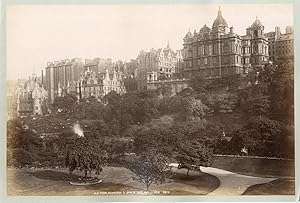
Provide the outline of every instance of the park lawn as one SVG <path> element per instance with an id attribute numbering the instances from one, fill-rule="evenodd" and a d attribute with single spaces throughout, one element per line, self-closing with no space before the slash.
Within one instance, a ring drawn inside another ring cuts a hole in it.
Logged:
<path id="1" fill-rule="evenodd" d="M 145 191 L 145 186 L 141 183 L 133 180 L 134 174 L 128 169 L 121 167 L 104 167 L 104 171 L 96 177 L 103 180 L 103 182 L 98 184 L 86 186 L 78 186 L 70 185 L 69 182 L 78 180 L 83 174 L 76 172 L 70 175 L 66 169 L 17 169 L 9 168 L 7 171 L 7 181 L 8 185 L 7 190 L 8 195 L 17 196 L 49 196 L 53 195 L 58 196 L 76 196 L 74 195 L 82 196 L 105 195 L 112 191 L 113 195 L 117 192 L 140 192 Z M 216 189 L 220 185 L 219 179 L 209 174 L 191 171 L 190 176 L 186 177 L 186 169 L 175 169 L 175 175 L 162 184 L 152 184 L 149 189 L 150 191 L 159 191 L 158 195 L 205 195 Z"/>
<path id="2" fill-rule="evenodd" d="M 295 195 L 295 180 L 293 179 L 278 179 L 267 183 L 254 185 L 249 187 L 243 194 L 244 195 Z"/>
<path id="3" fill-rule="evenodd" d="M 221 157 L 215 157 L 212 167 L 213 167 L 233 172 L 240 174 L 258 177 L 281 178 L 290 178 L 295 177 L 295 160 L 283 160 L 263 159 L 259 158 L 241 157 L 233 157 L 223 156 Z"/>

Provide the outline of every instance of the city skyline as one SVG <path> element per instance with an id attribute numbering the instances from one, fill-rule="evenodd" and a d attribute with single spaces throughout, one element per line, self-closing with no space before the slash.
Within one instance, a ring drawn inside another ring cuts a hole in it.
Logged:
<path id="1" fill-rule="evenodd" d="M 140 50 L 148 50 L 166 47 L 168 40 L 173 50 L 182 49 L 183 38 L 190 28 L 192 32 L 197 31 L 205 24 L 210 28 L 217 15 L 218 6 L 221 6 L 223 16 L 227 21 L 229 27 L 233 26 L 236 33 L 244 36 L 247 27 L 251 26 L 257 15 L 265 27 L 265 32 L 274 31 L 275 26 L 279 26 L 284 33 L 285 26 L 293 25 L 293 4 L 265 4 L 261 5 L 237 4 L 214 4 L 204 5 L 199 4 L 195 5 L 130 5 L 114 6 L 110 5 L 98 6 L 7 6 L 7 80 L 27 77 L 34 72 L 38 74 L 45 68 L 48 61 L 79 57 L 83 59 L 99 57 L 125 61 L 136 58 Z M 238 20 L 233 16 L 239 16 Z"/>

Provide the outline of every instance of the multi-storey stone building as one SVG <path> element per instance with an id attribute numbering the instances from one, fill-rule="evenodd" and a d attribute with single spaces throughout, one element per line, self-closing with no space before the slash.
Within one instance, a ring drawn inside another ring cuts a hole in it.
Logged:
<path id="1" fill-rule="evenodd" d="M 63 96 L 67 93 L 73 94 L 77 94 L 76 93 L 78 87 L 78 83 L 82 78 L 83 74 L 90 73 L 94 72 L 95 74 L 100 75 L 108 69 L 113 69 L 113 64 L 111 59 L 107 59 L 95 58 L 91 60 L 87 58 L 84 63 L 83 60 L 79 58 L 75 58 L 71 60 L 68 59 L 60 61 L 50 62 L 47 65 L 46 69 L 45 86 L 48 93 L 48 98 L 52 104 L 57 96 Z M 93 92 L 91 90 L 91 95 Z M 84 89 L 85 90 L 88 88 Z"/>
<path id="2" fill-rule="evenodd" d="M 278 64 L 280 61 L 288 59 L 294 59 L 294 38 L 293 29 L 291 26 L 287 26 L 284 34 L 280 32 L 280 27 L 275 27 L 275 31 L 267 33 L 264 35 L 268 38 L 269 44 L 269 53 L 270 59 L 274 64 Z"/>
<path id="3" fill-rule="evenodd" d="M 107 70 L 106 68 L 105 73 L 96 72 L 92 71 L 85 71 L 81 78 L 76 84 L 76 90 L 75 94 L 76 94 L 78 99 L 85 98 L 87 98 L 93 96 L 98 99 L 101 99 L 110 92 L 113 91 L 117 92 L 118 94 L 122 94 L 126 92 L 125 89 L 121 76 L 118 72 L 114 71 L 112 72 L 114 73 L 109 73 L 108 68 Z M 70 92 L 68 93 L 73 93 L 74 95 L 74 92 Z M 63 95 L 58 95 L 61 96 Z"/>
<path id="4" fill-rule="evenodd" d="M 111 59 L 107 59 L 96 58 L 92 59 L 85 59 L 84 70 L 86 71 L 101 72 L 105 72 L 106 69 L 110 70 L 112 68 L 113 64 Z"/>
<path id="5" fill-rule="evenodd" d="M 246 29 L 246 35 L 242 36 L 235 33 L 233 27 L 228 28 L 228 24 L 222 15 L 220 8 L 219 9 L 218 14 L 211 28 L 205 25 L 197 33 L 196 29 L 193 34 L 189 31 L 183 39 L 184 43 L 183 59 L 184 63 L 184 71 L 186 76 L 189 77 L 196 73 L 200 73 L 203 77 L 210 78 L 221 77 L 226 75 L 241 74 L 250 70 L 262 68 L 264 63 L 268 61 L 268 42 L 264 34 L 264 27 L 260 21 L 256 18 L 252 25 Z"/>
<path id="6" fill-rule="evenodd" d="M 75 81 L 77 81 L 80 79 L 81 75 L 84 71 L 84 64 L 82 60 L 78 58 L 75 58 L 70 61 L 69 59 L 60 61 L 50 62 L 47 63 L 46 72 L 45 83 L 45 87 L 48 92 L 48 97 L 51 103 L 53 103 L 56 96 L 57 97 L 58 95 L 58 89 L 62 88 L 63 89 L 71 88 L 71 89 L 75 90 Z"/>
<path id="7" fill-rule="evenodd" d="M 17 115 L 20 116 L 41 115 L 47 113 L 47 106 L 48 94 L 47 92 L 39 82 L 36 76 L 32 77 L 30 77 L 28 81 L 27 81 L 16 89 L 15 94 L 17 110 Z"/>
<path id="8" fill-rule="evenodd" d="M 170 48 L 169 43 L 168 43 L 166 48 L 162 49 L 161 48 L 156 50 L 152 48 L 149 52 L 141 51 L 140 52 L 137 58 L 137 64 L 136 77 L 139 91 L 141 89 L 146 89 L 146 86 L 147 80 L 157 80 L 167 78 L 171 78 L 172 76 L 175 72 L 176 66 L 179 65 L 182 60 L 182 57 L 181 52 L 175 52 Z"/>

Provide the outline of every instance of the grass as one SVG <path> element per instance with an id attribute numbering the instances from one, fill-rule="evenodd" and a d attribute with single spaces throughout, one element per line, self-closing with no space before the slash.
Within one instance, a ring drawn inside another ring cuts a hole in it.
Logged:
<path id="1" fill-rule="evenodd" d="M 245 175 L 260 177 L 273 177 L 277 178 L 282 177 L 282 178 L 287 177 L 294 177 L 295 173 L 294 160 L 279 160 L 263 159 L 257 158 L 237 157 L 215 157 L 212 167 L 218 168 Z"/>
<path id="2" fill-rule="evenodd" d="M 242 194 L 244 195 L 295 195 L 295 180 L 293 179 L 279 179 L 263 184 L 259 184 L 251 186 Z"/>
<path id="3" fill-rule="evenodd" d="M 83 174 L 76 172 L 73 174 L 69 174 L 67 170 L 60 169 L 50 170 L 14 169 L 10 167 L 7 171 L 8 195 L 45 196 L 49 196 L 53 195 L 58 196 L 70 196 L 79 195 L 83 196 L 90 195 L 88 196 L 103 194 L 106 192 L 136 192 L 145 191 L 145 185 L 133 180 L 134 174 L 128 169 L 121 167 L 104 167 L 103 172 L 96 177 L 104 181 L 102 183 L 88 186 L 78 186 L 70 185 L 68 181 L 74 181 L 79 179 Z M 186 178 L 186 169 L 175 169 L 175 175 L 162 184 L 152 184 L 150 187 L 150 191 L 168 191 L 163 195 L 205 195 L 216 189 L 220 183 L 216 177 L 208 174 L 194 171 L 190 172 L 190 176 Z"/>

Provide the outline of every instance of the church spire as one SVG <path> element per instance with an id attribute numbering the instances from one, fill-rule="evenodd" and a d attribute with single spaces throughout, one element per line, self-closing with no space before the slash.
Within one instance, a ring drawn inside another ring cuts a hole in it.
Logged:
<path id="1" fill-rule="evenodd" d="M 167 45 L 167 49 L 170 49 L 169 41 L 168 39 Z"/>

